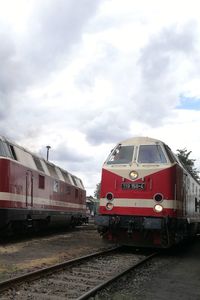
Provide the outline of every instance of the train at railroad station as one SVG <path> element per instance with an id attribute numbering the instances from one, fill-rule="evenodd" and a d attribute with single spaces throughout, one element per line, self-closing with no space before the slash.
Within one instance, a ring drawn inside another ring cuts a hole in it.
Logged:
<path id="1" fill-rule="evenodd" d="M 3 137 L 0 137 L 0 234 L 9 228 L 14 231 L 20 231 L 23 229 L 37 229 L 45 228 L 49 226 L 66 225 L 76 226 L 82 224 L 87 221 L 86 212 L 86 192 L 82 180 L 63 169 Z"/>
<path id="2" fill-rule="evenodd" d="M 109 241 L 123 245 L 163 248 L 168 248 L 194 236 L 200 231 L 200 184 L 188 171 L 178 158 L 165 143 L 159 140 L 147 137 L 136 137 L 118 143 L 109 155 L 103 166 L 102 171 L 99 214 L 96 217 L 96 223 L 99 231 L 103 238 Z"/>

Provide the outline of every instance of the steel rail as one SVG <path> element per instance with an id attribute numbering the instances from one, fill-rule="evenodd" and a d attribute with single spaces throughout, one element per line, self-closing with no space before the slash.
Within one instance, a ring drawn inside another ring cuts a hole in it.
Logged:
<path id="1" fill-rule="evenodd" d="M 69 266 L 74 264 L 78 262 L 83 262 L 83 261 L 88 259 L 89 258 L 97 257 L 104 254 L 118 250 L 122 247 L 118 246 L 116 247 L 110 248 L 106 250 L 97 252 L 76 258 L 57 264 L 41 269 L 19 276 L 0 282 L 0 293 L 10 289 L 11 288 L 18 286 L 24 283 L 25 282 L 30 282 L 34 280 L 38 279 L 44 276 L 49 275 L 55 272 L 58 272 L 64 269 Z"/>
<path id="2" fill-rule="evenodd" d="M 134 269 L 135 269 L 146 262 L 147 261 L 151 259 L 157 255 L 158 254 L 157 252 L 152 254 L 142 259 L 138 262 L 133 265 L 134 266 L 129 267 L 115 276 L 114 276 L 100 284 L 94 288 L 90 290 L 78 298 L 76 299 L 79 300 L 85 300 L 96 295 L 97 293 L 98 292 L 104 288 L 108 285 L 122 276 Z"/>

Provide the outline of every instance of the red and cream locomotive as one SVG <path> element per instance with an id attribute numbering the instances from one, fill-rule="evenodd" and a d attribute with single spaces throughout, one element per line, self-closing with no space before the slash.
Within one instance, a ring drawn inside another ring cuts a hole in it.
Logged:
<path id="1" fill-rule="evenodd" d="M 103 166 L 102 173 L 99 214 L 96 218 L 96 223 L 99 231 L 105 239 L 125 245 L 164 247 L 169 247 L 195 234 L 200 228 L 200 185 L 188 172 L 166 144 L 158 140 L 145 137 L 138 137 L 123 141 L 116 146 L 111 152 Z"/>
<path id="2" fill-rule="evenodd" d="M 86 193 L 82 181 L 78 178 L 48 161 L 41 158 L 34 154 L 2 137 L 0 137 L 0 232 L 9 227 L 15 230 L 20 230 L 23 228 L 40 228 L 46 225 L 57 224 L 68 224 L 75 225 L 80 224 L 86 221 Z"/>

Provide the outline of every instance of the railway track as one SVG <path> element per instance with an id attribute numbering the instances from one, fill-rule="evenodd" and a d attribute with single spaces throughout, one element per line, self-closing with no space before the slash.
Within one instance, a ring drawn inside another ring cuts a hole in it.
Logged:
<path id="1" fill-rule="evenodd" d="M 99 252 L 62 263 L 14 278 L 0 283 L 0 299 L 22 299 L 37 299 L 51 300 L 74 299 L 83 300 L 95 295 L 101 289 L 121 276 L 145 262 L 157 254 L 155 253 L 147 254 L 136 252 L 126 252 L 120 247 Z"/>

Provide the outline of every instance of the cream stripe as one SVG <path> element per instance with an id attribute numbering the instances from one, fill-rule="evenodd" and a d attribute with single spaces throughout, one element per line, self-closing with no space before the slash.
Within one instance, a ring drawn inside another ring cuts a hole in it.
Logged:
<path id="1" fill-rule="evenodd" d="M 123 178 L 130 180 L 129 174 L 131 170 L 133 170 L 137 171 L 139 176 L 137 179 L 137 180 L 153 174 L 157 172 L 159 172 L 169 168 L 173 166 L 170 164 L 171 165 L 165 164 L 163 167 L 163 164 L 159 164 L 152 166 L 153 165 L 148 165 L 142 166 L 144 165 L 136 166 L 135 164 L 131 166 L 127 165 L 127 166 L 120 167 L 119 165 L 107 165 L 105 164 L 103 168 L 104 169 L 113 173 Z M 133 181 L 134 183 L 134 180 Z"/>
<path id="2" fill-rule="evenodd" d="M 57 206 L 69 208 L 86 209 L 86 205 L 60 201 L 53 200 L 44 198 L 34 197 L 33 200 L 33 204 L 40 205 L 44 205 Z M 26 197 L 23 195 L 8 193 L 6 193 L 0 192 L 0 201 L 5 201 L 20 202 L 24 204 L 26 203 Z M 28 201 L 29 203 L 31 202 L 29 201 Z"/>
<path id="3" fill-rule="evenodd" d="M 156 204 L 160 204 L 152 199 L 132 199 L 122 198 L 118 198 L 116 199 L 115 199 L 111 202 L 117 207 L 134 207 L 151 208 L 155 206 Z M 169 200 L 164 200 L 160 203 L 164 208 L 169 209 L 178 209 L 182 207 L 182 205 L 181 201 Z M 105 206 L 108 202 L 109 201 L 105 198 L 101 198 L 100 201 L 100 206 Z"/>

